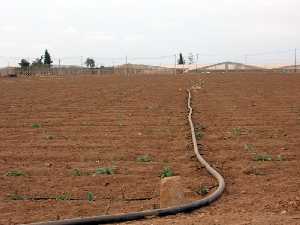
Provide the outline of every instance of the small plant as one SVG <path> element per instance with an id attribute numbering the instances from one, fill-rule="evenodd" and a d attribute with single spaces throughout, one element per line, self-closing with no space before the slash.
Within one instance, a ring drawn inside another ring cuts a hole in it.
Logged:
<path id="1" fill-rule="evenodd" d="M 162 172 L 161 174 L 161 178 L 171 177 L 175 175 L 174 174 L 173 170 L 169 167 L 165 167 Z"/>
<path id="2" fill-rule="evenodd" d="M 49 135 L 45 138 L 47 138 L 47 140 L 53 140 L 54 138 L 54 136 L 53 135 Z"/>
<path id="3" fill-rule="evenodd" d="M 286 159 L 281 155 L 277 155 L 275 159 L 277 161 L 285 161 Z"/>
<path id="4" fill-rule="evenodd" d="M 7 176 L 13 177 L 26 176 L 26 173 L 22 171 L 18 170 L 12 170 L 14 171 L 10 171 L 6 173 L 6 177 Z"/>
<path id="5" fill-rule="evenodd" d="M 41 125 L 36 123 L 34 123 L 33 125 L 32 123 L 32 128 L 36 129 L 41 128 Z"/>
<path id="6" fill-rule="evenodd" d="M 246 175 L 250 175 L 263 176 L 267 174 L 254 166 L 244 171 L 244 172 Z"/>
<path id="7" fill-rule="evenodd" d="M 145 155 L 137 157 L 136 161 L 137 160 L 139 162 L 151 162 L 152 160 L 152 158 L 148 155 Z"/>
<path id="8" fill-rule="evenodd" d="M 203 130 L 206 129 L 200 125 L 196 125 L 195 130 L 195 135 L 197 140 L 201 140 L 203 138 L 204 134 Z"/>
<path id="9" fill-rule="evenodd" d="M 241 128 L 233 128 L 232 131 L 232 135 L 235 137 L 239 137 L 241 134 Z"/>
<path id="10" fill-rule="evenodd" d="M 83 173 L 79 170 L 81 169 L 77 169 L 77 168 L 73 170 L 72 173 L 73 176 L 83 176 Z"/>
<path id="11" fill-rule="evenodd" d="M 87 200 L 90 202 L 96 201 L 94 199 L 94 194 L 92 192 L 88 192 L 87 195 Z"/>
<path id="12" fill-rule="evenodd" d="M 71 200 L 71 194 L 66 192 L 67 193 L 64 193 L 61 195 L 56 196 L 56 200 L 59 201 L 66 201 Z"/>
<path id="13" fill-rule="evenodd" d="M 205 186 L 204 186 L 200 187 L 200 188 L 197 192 L 199 195 L 204 196 L 208 194 L 209 192 L 209 188 Z"/>
<path id="14" fill-rule="evenodd" d="M 249 152 L 253 152 L 255 148 L 254 145 L 250 144 L 245 144 L 244 147 L 245 150 Z"/>
<path id="15" fill-rule="evenodd" d="M 273 160 L 272 156 L 268 155 L 267 155 L 261 154 L 263 155 L 255 155 L 253 158 L 254 161 L 264 161 L 262 162 L 267 161 L 272 161 Z"/>
<path id="16" fill-rule="evenodd" d="M 112 175 L 114 174 L 114 170 L 116 169 L 109 167 L 100 167 L 102 168 L 97 168 L 95 174 L 98 175 Z"/>
<path id="17" fill-rule="evenodd" d="M 16 193 L 9 195 L 9 198 L 12 200 L 18 201 L 22 200 L 26 200 L 26 197 L 23 196 Z"/>

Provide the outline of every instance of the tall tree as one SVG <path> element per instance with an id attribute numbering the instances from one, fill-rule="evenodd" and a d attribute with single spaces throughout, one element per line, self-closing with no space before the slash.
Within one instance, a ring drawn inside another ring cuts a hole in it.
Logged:
<path id="1" fill-rule="evenodd" d="M 22 59 L 20 63 L 19 64 L 22 69 L 27 68 L 30 66 L 30 61 L 29 63 L 26 59 Z"/>
<path id="2" fill-rule="evenodd" d="M 50 66 L 53 62 L 49 53 L 47 49 L 45 50 L 44 59 L 44 63 L 45 65 L 49 65 Z"/>
<path id="3" fill-rule="evenodd" d="M 185 61 L 181 52 L 179 56 L 178 63 L 180 65 L 184 65 L 185 63 Z"/>
<path id="4" fill-rule="evenodd" d="M 85 65 L 89 68 L 94 68 L 95 67 L 95 63 L 94 59 L 88 57 L 85 62 Z"/>

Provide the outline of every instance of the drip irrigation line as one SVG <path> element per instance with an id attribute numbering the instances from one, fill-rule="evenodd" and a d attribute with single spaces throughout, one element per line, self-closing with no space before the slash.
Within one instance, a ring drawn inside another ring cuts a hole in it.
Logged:
<path id="1" fill-rule="evenodd" d="M 188 96 L 188 108 L 189 110 L 188 119 L 191 131 L 192 138 L 194 150 L 196 156 L 199 161 L 207 170 L 218 182 L 218 187 L 213 193 L 206 197 L 200 200 L 190 203 L 168 208 L 160 209 L 149 210 L 124 214 L 114 215 L 107 215 L 91 217 L 83 218 L 71 219 L 56 221 L 28 224 L 31 225 L 93 225 L 113 223 L 117 223 L 136 220 L 145 219 L 148 217 L 160 217 L 178 214 L 178 213 L 189 212 L 200 208 L 208 205 L 220 198 L 225 188 L 225 182 L 222 176 L 212 167 L 206 161 L 200 154 L 197 143 L 194 126 L 192 118 L 193 109 L 191 105 L 191 98 L 192 98 L 190 90 L 187 90 Z"/>

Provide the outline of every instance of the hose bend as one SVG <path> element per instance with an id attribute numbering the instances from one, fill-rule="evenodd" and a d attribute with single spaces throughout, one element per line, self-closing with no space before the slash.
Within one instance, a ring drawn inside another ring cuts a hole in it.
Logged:
<path id="1" fill-rule="evenodd" d="M 188 94 L 188 107 L 189 111 L 188 118 L 190 126 L 192 137 L 194 151 L 199 161 L 207 170 L 211 175 L 215 177 L 218 182 L 218 188 L 213 193 L 206 197 L 200 200 L 190 203 L 168 208 L 160 209 L 149 210 L 124 214 L 114 215 L 108 215 L 91 217 L 83 218 L 70 219 L 55 221 L 36 223 L 28 224 L 31 225 L 95 225 L 102 224 L 115 223 L 135 220 L 144 219 L 148 217 L 153 217 L 157 216 L 161 217 L 190 211 L 206 206 L 215 201 L 221 196 L 225 188 L 225 183 L 223 177 L 214 169 L 208 164 L 204 158 L 200 155 L 197 143 L 192 116 L 193 110 L 191 106 L 191 98 L 192 98 L 190 90 L 187 90 Z"/>

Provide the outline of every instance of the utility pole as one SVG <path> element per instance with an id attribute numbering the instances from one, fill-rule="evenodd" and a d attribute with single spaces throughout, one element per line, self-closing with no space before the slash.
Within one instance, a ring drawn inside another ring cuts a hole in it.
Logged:
<path id="1" fill-rule="evenodd" d="M 125 64 L 125 71 L 126 69 L 125 73 L 127 77 L 128 75 L 128 58 L 126 55 Z"/>
<path id="2" fill-rule="evenodd" d="M 198 72 L 198 64 L 199 54 L 197 52 L 196 57 L 196 72 Z"/>
<path id="3" fill-rule="evenodd" d="M 295 59 L 294 57 L 295 61 L 294 63 L 295 67 L 294 70 L 295 68 L 295 73 L 297 73 L 297 48 L 295 48 Z"/>
<path id="4" fill-rule="evenodd" d="M 174 58 L 175 58 L 174 71 L 174 75 L 178 74 L 177 73 L 177 57 L 175 53 Z"/>
<path id="5" fill-rule="evenodd" d="M 61 72 L 61 59 L 59 57 L 59 64 L 57 72 L 59 76 Z"/>

